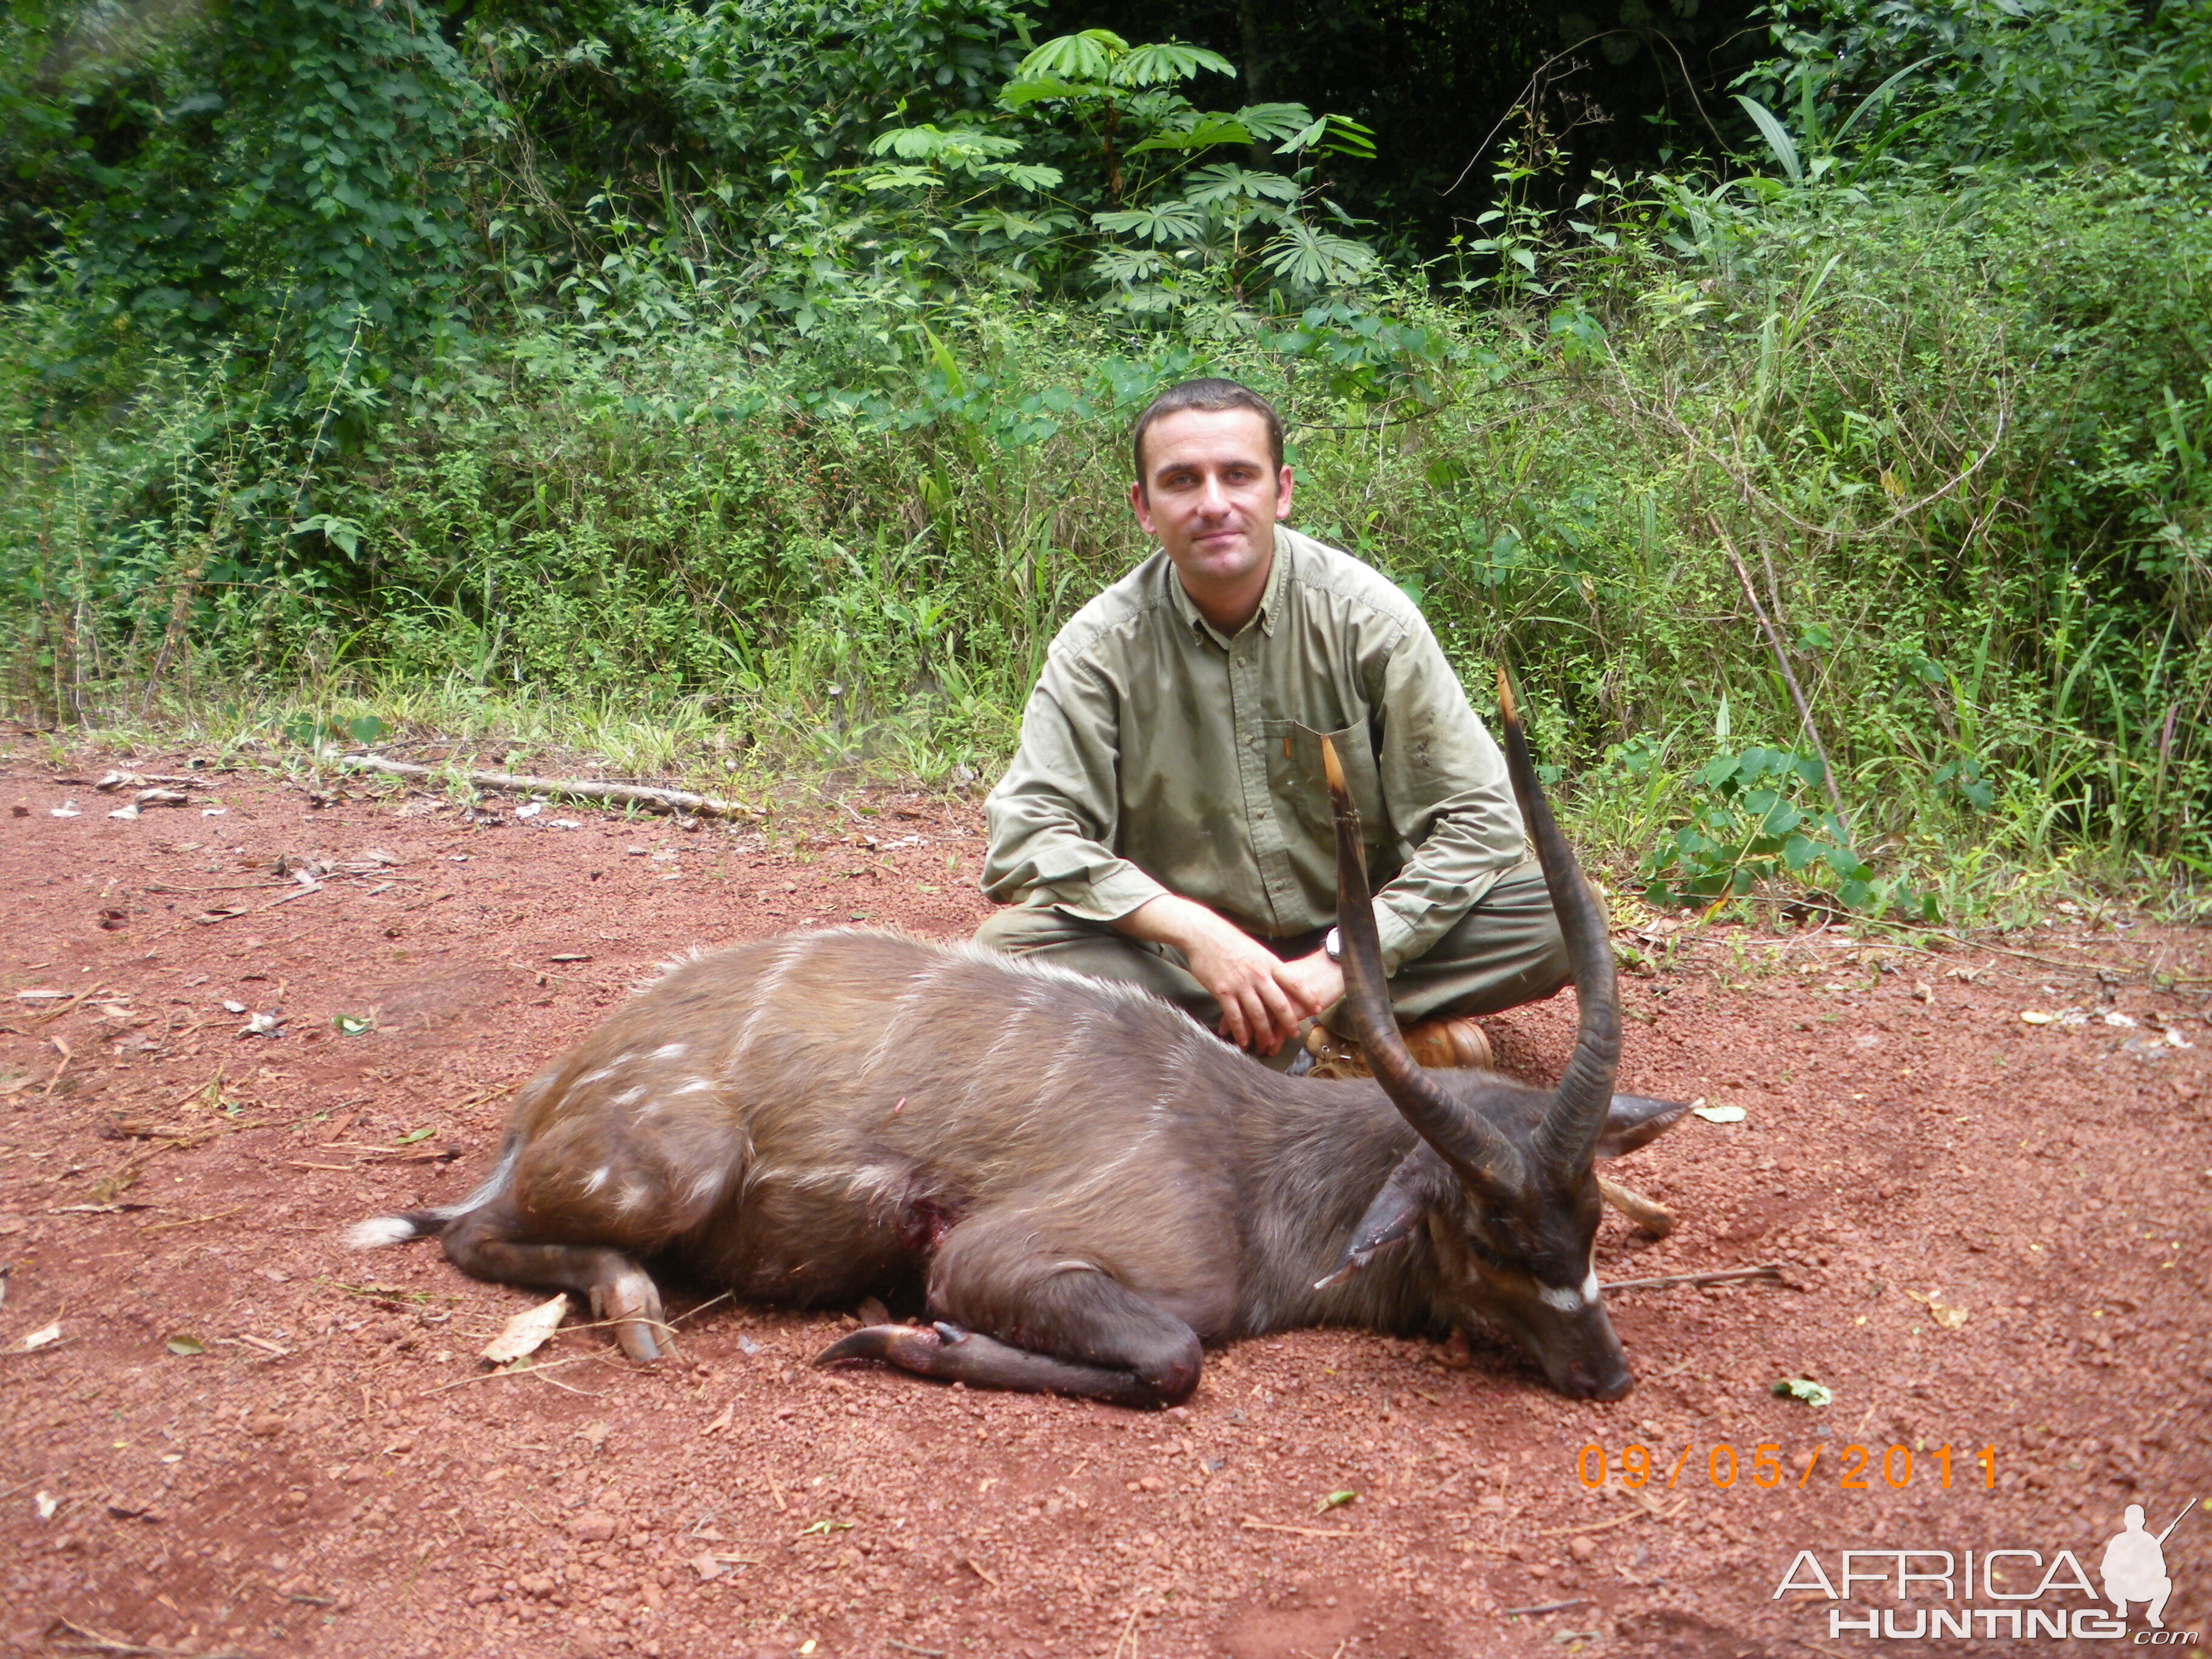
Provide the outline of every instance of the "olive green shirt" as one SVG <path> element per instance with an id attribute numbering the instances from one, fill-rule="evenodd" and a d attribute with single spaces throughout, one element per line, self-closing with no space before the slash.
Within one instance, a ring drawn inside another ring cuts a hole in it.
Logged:
<path id="1" fill-rule="evenodd" d="M 1387 971 L 1422 956 L 1524 853 L 1523 829 L 1497 745 L 1473 711 L 1419 609 L 1382 574 L 1344 553 L 1279 526 L 1271 574 L 1258 613 L 1235 637 L 1224 637 L 1203 617 L 1159 550 L 1083 609 L 1058 635 L 1024 713 L 1019 752 L 988 801 L 988 844 L 982 884 L 994 900 L 1048 904 L 1075 917 L 1112 923 L 1165 891 L 1206 904 L 1254 936 L 1283 939 L 1332 925 L 1336 911 L 1334 830 L 1319 751 L 1322 734 L 1333 735 L 1361 816 Z"/>

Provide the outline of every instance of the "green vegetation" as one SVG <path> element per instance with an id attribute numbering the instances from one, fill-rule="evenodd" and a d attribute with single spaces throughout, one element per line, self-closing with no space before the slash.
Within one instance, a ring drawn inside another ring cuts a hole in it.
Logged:
<path id="1" fill-rule="evenodd" d="M 2023 872 L 2183 884 L 2212 871 L 2212 0 L 2146 9 L 2094 0 L 1846 0 L 1771 15 L 1768 56 L 1705 101 L 1722 135 L 1636 173 L 1571 156 L 1549 93 L 1520 101 L 1480 159 L 1488 196 L 1425 252 L 1421 219 L 1360 221 L 1393 199 L 1371 112 L 1241 100 L 1229 57 L 1079 28 L 1048 39 L 999 0 L 486 5 L 456 11 L 254 0 L 179 11 L 14 3 L 0 82 L 16 196 L 0 222 L 14 283 L 0 329 L 0 668 L 16 709 L 53 724 L 187 721 L 222 736 L 309 742 L 363 719 L 701 775 L 865 766 L 934 778 L 997 768 L 1054 628 L 1141 552 L 1123 501 L 1128 417 L 1162 384 L 1223 371 L 1278 396 L 1291 420 L 1301 526 L 1366 556 L 1417 595 L 1472 688 L 1510 653 L 1585 841 L 1684 902 L 1809 890 L 1863 913 L 1995 918 Z"/>

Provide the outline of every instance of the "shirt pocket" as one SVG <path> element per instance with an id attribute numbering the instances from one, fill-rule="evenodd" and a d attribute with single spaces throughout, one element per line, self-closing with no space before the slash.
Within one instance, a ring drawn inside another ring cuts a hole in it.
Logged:
<path id="1" fill-rule="evenodd" d="M 1322 755 L 1323 734 L 1296 721 L 1277 720 L 1264 723 L 1271 792 L 1286 824 L 1297 826 L 1298 839 L 1334 868 L 1334 821 Z M 1325 734 L 1335 748 L 1359 822 L 1370 878 L 1390 836 L 1370 733 L 1364 723 Z"/>

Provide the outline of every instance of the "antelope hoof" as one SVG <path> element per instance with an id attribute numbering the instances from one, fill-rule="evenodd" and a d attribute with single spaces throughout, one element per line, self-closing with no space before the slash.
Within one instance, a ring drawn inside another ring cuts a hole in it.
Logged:
<path id="1" fill-rule="evenodd" d="M 654 1334 L 668 1332 L 658 1290 L 648 1275 L 635 1268 L 592 1287 L 590 1300 L 594 1317 L 611 1325 L 621 1348 L 628 1358 L 641 1364 L 655 1362 L 661 1355 Z"/>
<path id="2" fill-rule="evenodd" d="M 887 1323 L 863 1327 L 853 1331 L 817 1355 L 812 1363 L 817 1367 L 876 1362 L 900 1364 L 903 1369 L 921 1370 L 915 1362 L 945 1346 L 948 1340 L 939 1334 L 947 1328 Z"/>

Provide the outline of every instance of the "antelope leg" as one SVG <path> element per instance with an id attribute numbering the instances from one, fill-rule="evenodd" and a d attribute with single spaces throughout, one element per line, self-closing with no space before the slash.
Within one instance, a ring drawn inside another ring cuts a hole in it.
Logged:
<path id="1" fill-rule="evenodd" d="M 610 1322 L 626 1356 L 642 1364 L 660 1356 L 656 1333 L 665 1341 L 672 1337 L 656 1284 L 631 1255 L 612 1249 L 532 1242 L 520 1234 L 520 1224 L 501 1203 L 495 1202 L 460 1218 L 441 1240 L 450 1261 L 472 1277 L 502 1283 L 558 1287 L 586 1297 L 595 1317 Z"/>
<path id="2" fill-rule="evenodd" d="M 1073 1363 L 1009 1346 L 993 1338 L 941 1323 L 930 1327 L 881 1324 L 854 1331 L 815 1358 L 816 1365 L 831 1365 L 876 1361 L 934 1380 L 1012 1391 L 1051 1393 L 1133 1407 L 1164 1404 L 1158 1391 L 1131 1372 Z"/>
<path id="3" fill-rule="evenodd" d="M 1200 1340 L 1192 1328 L 1109 1274 L 1083 1261 L 1037 1255 L 1031 1244 L 1033 1223 L 1026 1212 L 1010 1218 L 975 1217 L 952 1231 L 934 1262 L 930 1293 L 931 1311 L 948 1321 L 928 1328 L 878 1326 L 850 1334 L 820 1358 L 826 1363 L 873 1358 L 933 1378 L 1011 1390 L 1058 1393 L 1132 1407 L 1170 1407 L 1188 1397 L 1196 1386 L 1203 1361 Z"/>

